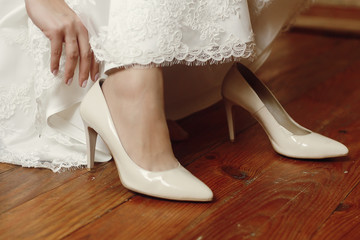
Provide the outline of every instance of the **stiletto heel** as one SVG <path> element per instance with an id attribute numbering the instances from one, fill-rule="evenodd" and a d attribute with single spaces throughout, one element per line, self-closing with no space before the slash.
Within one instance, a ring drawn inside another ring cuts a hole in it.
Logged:
<path id="1" fill-rule="evenodd" d="M 156 172 L 147 170 L 142 168 L 132 161 L 126 152 L 118 136 L 109 110 L 101 88 L 103 80 L 99 80 L 91 88 L 84 98 L 80 106 L 80 114 L 84 122 L 87 139 L 88 157 L 88 166 L 92 167 L 94 160 L 94 152 L 97 133 L 101 136 L 111 152 L 117 167 L 120 179 L 124 187 L 129 189 L 146 195 L 174 200 L 195 201 L 211 201 L 213 197 L 213 193 L 205 184 L 195 177 L 188 171 L 178 163 L 177 167 L 169 170 Z"/>
<path id="2" fill-rule="evenodd" d="M 232 142 L 234 142 L 235 138 L 234 122 L 232 109 L 234 105 L 232 102 L 226 99 L 224 99 L 225 108 L 227 120 L 229 133 L 231 143 Z"/>
<path id="3" fill-rule="evenodd" d="M 93 169 L 94 165 L 95 152 L 96 142 L 97 137 L 98 133 L 95 130 L 88 126 L 88 125 L 85 121 L 84 124 L 85 132 L 86 136 L 87 152 L 87 166 L 88 170 L 89 170 Z"/>
<path id="4" fill-rule="evenodd" d="M 229 103 L 235 104 L 240 106 L 247 110 L 261 125 L 267 134 L 272 145 L 275 151 L 282 155 L 295 158 L 316 159 L 344 156 L 348 154 L 348 150 L 346 146 L 336 141 L 311 131 L 303 127 L 294 121 L 287 113 L 267 87 L 247 68 L 244 65 L 237 63 L 228 72 L 223 82 L 222 91 L 223 99 L 227 102 L 226 109 L 229 125 L 229 129 L 233 129 L 232 123 L 229 119 L 230 117 L 232 121 L 231 105 Z M 234 138 L 230 130 L 230 141 Z"/>

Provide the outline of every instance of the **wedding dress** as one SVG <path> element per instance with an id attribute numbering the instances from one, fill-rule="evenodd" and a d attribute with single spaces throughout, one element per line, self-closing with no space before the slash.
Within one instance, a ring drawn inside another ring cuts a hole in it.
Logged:
<path id="1" fill-rule="evenodd" d="M 68 4 L 78 15 L 88 30 L 92 48 L 102 67 L 101 73 L 104 77 L 107 70 L 116 67 L 136 67 L 164 66 L 166 114 L 169 119 L 178 119 L 204 108 L 220 100 L 220 88 L 223 77 L 233 61 L 241 61 L 255 71 L 265 61 L 271 50 L 271 44 L 279 33 L 304 6 L 309 1 L 299 0 L 150 0 L 66 0 Z M 55 77 L 50 73 L 50 48 L 49 41 L 27 16 L 23 0 L 0 0 L 0 162 L 22 165 L 26 167 L 37 167 L 48 168 L 55 172 L 65 168 L 79 167 L 86 164 L 85 138 L 82 123 L 78 111 L 79 104 L 91 84 L 84 89 L 74 83 L 70 86 L 64 85 L 62 71 L 64 62 L 62 57 L 59 74 Z M 96 153 L 96 161 L 107 161 L 111 157 L 105 145 L 99 140 Z"/>

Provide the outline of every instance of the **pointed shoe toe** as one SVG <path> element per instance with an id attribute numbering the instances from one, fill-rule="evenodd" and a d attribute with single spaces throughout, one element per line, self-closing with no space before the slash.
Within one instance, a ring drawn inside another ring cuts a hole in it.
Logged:
<path id="1" fill-rule="evenodd" d="M 165 193 L 169 194 L 171 191 L 175 199 L 180 199 L 186 201 L 201 201 L 203 202 L 212 201 L 213 197 L 213 193 L 209 187 L 189 172 L 189 171 L 179 164 L 177 168 L 170 170 L 163 176 L 162 180 L 167 183 L 169 190 Z"/>
<path id="2" fill-rule="evenodd" d="M 347 156 L 349 152 L 348 148 L 343 144 L 339 142 L 324 136 L 317 134 L 318 135 L 324 139 L 324 142 L 322 147 L 317 147 L 323 149 L 323 154 L 319 157 L 322 158 L 330 158 Z M 319 143 L 321 142 L 320 140 Z"/>
<path id="3" fill-rule="evenodd" d="M 324 153 L 326 154 L 324 154 L 327 158 L 338 157 L 343 157 L 348 155 L 349 151 L 349 149 L 343 144 L 337 141 L 331 139 L 329 139 L 333 141 L 330 145 L 332 146 L 327 147 L 327 151 L 330 153 L 331 152 L 330 147 L 333 151 L 332 155 Z"/>
<path id="4" fill-rule="evenodd" d="M 127 169 L 133 169 L 133 171 L 124 171 L 124 168 L 119 168 L 119 174 L 122 184 L 127 188 L 136 192 L 155 197 L 173 200 L 190 201 L 198 201 L 205 202 L 213 200 L 213 194 L 210 188 L 179 164 L 177 168 L 164 171 L 155 172 L 142 169 L 133 163 L 131 163 L 132 167 L 127 166 Z M 135 170 L 136 174 L 133 174 Z"/>
<path id="5" fill-rule="evenodd" d="M 339 142 L 314 132 L 309 133 L 311 134 L 300 136 L 294 136 L 293 138 L 303 147 L 303 151 L 300 151 L 298 155 L 302 153 L 303 154 L 302 158 L 311 158 L 315 159 L 330 158 L 346 156 L 348 153 L 348 149 L 346 146 Z"/>
<path id="6" fill-rule="evenodd" d="M 349 152 L 347 147 L 341 143 L 329 138 L 314 132 L 310 132 L 309 134 L 303 135 L 289 135 L 286 137 L 284 136 L 281 140 L 277 139 L 270 139 L 272 145 L 275 151 L 281 155 L 293 158 L 304 159 L 317 159 L 332 158 L 346 156 Z"/>

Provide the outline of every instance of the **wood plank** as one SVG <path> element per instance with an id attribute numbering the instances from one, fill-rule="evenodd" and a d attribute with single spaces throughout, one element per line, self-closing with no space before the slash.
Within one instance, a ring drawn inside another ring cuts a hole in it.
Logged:
<path id="1" fill-rule="evenodd" d="M 312 239 L 316 240 L 327 239 L 337 240 L 338 239 L 345 240 L 349 239 L 350 240 L 357 239 L 360 235 L 360 205 L 359 201 L 360 197 L 360 185 L 358 184 L 346 199 L 339 204 L 331 216 L 321 227 L 314 235 Z"/>
<path id="2" fill-rule="evenodd" d="M 27 202 L 0 215 L 0 230 L 2 239 L 57 239 L 62 238 L 73 231 L 95 220 L 119 205 L 127 201 L 133 194 L 120 185 L 118 174 L 113 162 L 99 166 L 94 172 L 88 172 L 77 177 L 75 181 L 70 181 Z"/>
<path id="3" fill-rule="evenodd" d="M 20 167 L 12 164 L 0 163 L 0 174 L 4 173 L 5 172 L 13 169 L 18 167 Z"/>
<path id="4" fill-rule="evenodd" d="M 30 200 L 40 195 L 60 186 L 65 183 L 74 179 L 83 174 L 88 170 L 84 169 L 75 171 L 65 171 L 61 173 L 53 173 L 51 170 L 45 169 L 27 168 L 17 167 L 9 171 L 0 174 L 0 183 L 1 181 L 0 190 L 0 213 L 5 212 Z"/>
<path id="5" fill-rule="evenodd" d="M 172 239 L 172 237 L 177 235 L 183 226 L 191 222 L 194 217 L 200 215 L 208 208 L 208 204 L 204 203 L 167 202 L 149 198 L 147 197 L 138 197 L 138 196 L 131 199 L 118 211 L 118 207 L 108 214 L 101 218 L 103 220 L 101 225 L 89 223 L 92 227 L 96 227 L 96 230 L 91 227 L 89 232 L 86 225 L 84 230 L 80 230 L 81 234 L 71 234 L 64 239 L 138 239 Z M 108 224 L 104 224 L 107 219 Z"/>

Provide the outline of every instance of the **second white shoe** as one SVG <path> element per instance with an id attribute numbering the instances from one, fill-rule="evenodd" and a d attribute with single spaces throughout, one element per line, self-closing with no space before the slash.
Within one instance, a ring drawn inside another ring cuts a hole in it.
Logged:
<path id="1" fill-rule="evenodd" d="M 222 93 L 225 103 L 230 135 L 230 140 L 234 141 L 234 131 L 232 111 L 232 106 L 237 105 L 243 107 L 260 123 L 267 134 L 275 151 L 282 155 L 294 158 L 311 159 L 316 159 L 338 157 L 345 156 L 349 153 L 347 147 L 340 143 L 329 138 L 313 132 L 303 127 L 294 121 L 287 113 L 267 87 L 247 68 L 241 64 L 234 64 L 225 77 L 223 84 Z"/>

